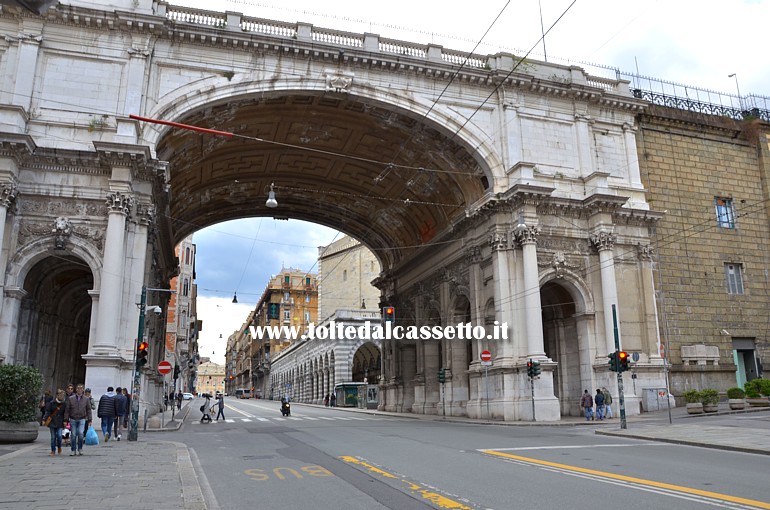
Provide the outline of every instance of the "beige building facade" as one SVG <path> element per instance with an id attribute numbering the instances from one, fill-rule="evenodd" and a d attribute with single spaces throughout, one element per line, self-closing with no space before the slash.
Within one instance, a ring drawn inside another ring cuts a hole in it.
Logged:
<path id="1" fill-rule="evenodd" d="M 380 292 L 372 283 L 380 274 L 380 264 L 373 252 L 364 246 L 358 241 L 348 236 L 345 236 L 327 246 L 319 247 L 318 264 L 318 316 L 320 320 L 328 319 L 338 309 L 350 309 L 379 310 Z"/>

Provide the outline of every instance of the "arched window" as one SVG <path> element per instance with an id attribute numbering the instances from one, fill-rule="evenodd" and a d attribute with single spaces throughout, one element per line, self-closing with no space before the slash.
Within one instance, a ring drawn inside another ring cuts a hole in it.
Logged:
<path id="1" fill-rule="evenodd" d="M 188 296 L 189 290 L 189 281 L 186 277 L 183 282 L 183 296 Z"/>
<path id="2" fill-rule="evenodd" d="M 191 248 L 187 247 L 185 253 L 185 264 L 190 264 L 190 249 Z"/>

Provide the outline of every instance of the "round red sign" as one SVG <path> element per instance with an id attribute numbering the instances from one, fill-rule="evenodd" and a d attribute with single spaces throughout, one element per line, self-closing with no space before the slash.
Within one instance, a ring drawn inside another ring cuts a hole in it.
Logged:
<path id="1" fill-rule="evenodd" d="M 158 367 L 158 371 L 159 373 L 164 375 L 170 373 L 172 369 L 172 364 L 167 361 L 163 361 L 159 363 Z"/>
<path id="2" fill-rule="evenodd" d="M 480 359 L 483 361 L 490 361 L 491 359 L 491 355 L 490 351 L 485 350 L 481 352 Z"/>

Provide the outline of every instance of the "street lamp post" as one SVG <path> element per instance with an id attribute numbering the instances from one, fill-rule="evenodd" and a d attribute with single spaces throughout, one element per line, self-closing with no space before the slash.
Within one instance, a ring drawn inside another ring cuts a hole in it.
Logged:
<path id="1" fill-rule="evenodd" d="M 737 77 L 737 73 L 733 73 L 727 76 L 730 77 L 734 77 L 739 101 L 739 107 L 742 113 L 744 109 L 743 106 L 742 100 L 738 83 Z"/>
<path id="2" fill-rule="evenodd" d="M 137 356 L 139 343 L 143 342 L 145 325 L 146 305 L 146 297 L 148 291 L 164 292 L 174 293 L 174 290 L 154 288 L 148 288 L 143 285 L 139 306 L 140 310 L 137 339 L 135 343 L 134 362 L 134 373 L 131 403 L 131 417 L 129 426 L 128 441 L 137 441 L 138 437 L 139 399 L 141 392 L 140 383 L 141 367 L 138 362 Z"/>

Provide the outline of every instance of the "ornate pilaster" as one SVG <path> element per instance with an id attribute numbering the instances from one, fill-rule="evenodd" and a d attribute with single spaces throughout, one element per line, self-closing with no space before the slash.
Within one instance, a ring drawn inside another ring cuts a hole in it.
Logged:
<path id="1" fill-rule="evenodd" d="M 109 213 L 119 213 L 128 216 L 132 210 L 133 202 L 133 198 L 126 194 L 119 192 L 113 192 L 107 194 L 106 204 L 108 208 Z"/>
<path id="2" fill-rule="evenodd" d="M 606 353 L 615 352 L 614 331 L 614 326 L 612 314 L 612 306 L 616 305 L 619 323 L 620 310 L 618 309 L 617 285 L 615 273 L 613 248 L 616 241 L 616 235 L 606 230 L 601 230 L 590 235 L 590 241 L 597 250 L 599 254 L 601 283 L 603 300 Z M 599 344 L 597 345 L 597 356 L 601 357 L 605 354 L 601 352 Z"/>
<path id="3" fill-rule="evenodd" d="M 540 227 L 534 226 L 520 226 L 513 230 L 513 234 L 516 240 L 522 247 L 526 245 L 536 245 L 538 237 L 541 231 Z"/>
<path id="4" fill-rule="evenodd" d="M 9 209 L 15 202 L 17 195 L 18 191 L 15 183 L 4 183 L 0 189 L 0 208 Z"/>
<path id="5" fill-rule="evenodd" d="M 493 252 L 501 251 L 505 250 L 510 249 L 508 232 L 497 230 L 490 234 L 488 242 Z"/>
<path id="6" fill-rule="evenodd" d="M 654 257 L 654 247 L 651 245 L 638 245 L 638 253 L 639 259 L 643 261 L 648 262 L 652 261 Z"/>

